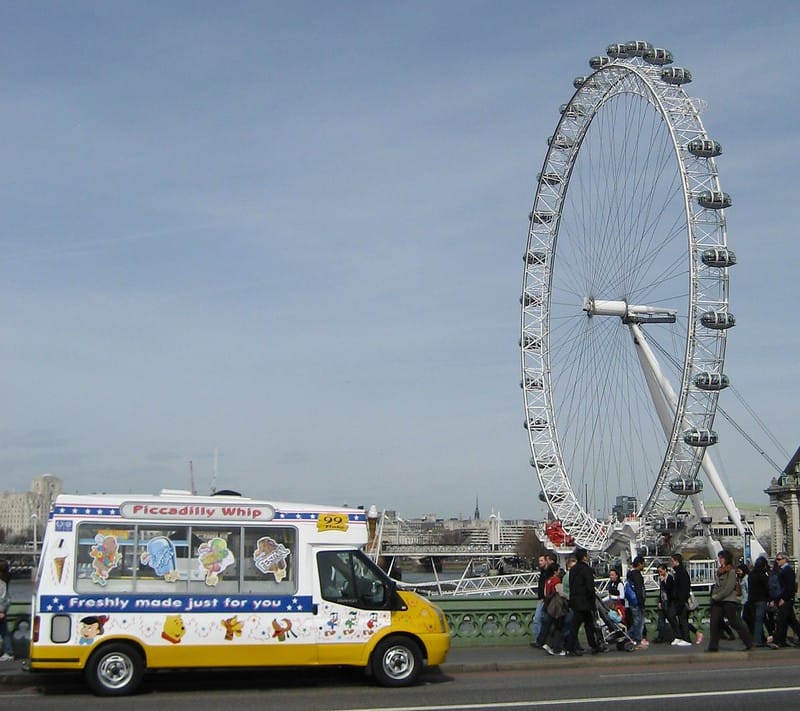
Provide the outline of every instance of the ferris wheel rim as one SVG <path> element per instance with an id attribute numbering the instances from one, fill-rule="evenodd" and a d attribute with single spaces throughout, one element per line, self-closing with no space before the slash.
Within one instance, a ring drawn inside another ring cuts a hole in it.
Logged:
<path id="1" fill-rule="evenodd" d="M 680 441 L 688 422 L 700 423 L 709 430 L 714 418 L 718 393 L 695 388 L 692 379 L 699 365 L 722 374 L 726 341 L 725 330 L 703 329 L 696 285 L 701 272 L 710 284 L 716 272 L 704 270 L 698 252 L 708 246 L 728 249 L 724 210 L 714 210 L 721 217 L 712 229 L 698 230 L 697 196 L 702 187 L 714 194 L 722 194 L 713 155 L 705 161 L 705 172 L 699 169 L 686 150 L 690 137 L 708 139 L 699 114 L 703 102 L 688 97 L 680 84 L 664 81 L 661 67 L 648 64 L 638 58 L 622 57 L 603 62 L 577 89 L 564 107 L 543 162 L 530 216 L 521 302 L 521 353 L 526 424 L 533 464 L 549 508 L 581 546 L 594 549 L 602 548 L 608 536 L 608 526 L 589 511 L 576 494 L 564 458 L 558 432 L 558 415 L 553 406 L 550 353 L 551 301 L 559 231 L 573 172 L 589 127 L 606 105 L 623 93 L 636 94 L 660 115 L 672 143 L 675 162 L 680 175 L 685 217 L 689 291 L 685 349 L 674 421 L 660 470 L 655 477 L 648 497 L 638 512 L 641 517 L 678 510 L 686 496 L 670 499 L 663 495 L 667 478 L 676 473 L 694 481 L 703 452 Z M 715 311 L 728 313 L 728 269 L 719 269 L 713 286 Z M 542 302 L 534 300 L 538 290 Z M 669 76 L 689 71 L 680 69 Z"/>

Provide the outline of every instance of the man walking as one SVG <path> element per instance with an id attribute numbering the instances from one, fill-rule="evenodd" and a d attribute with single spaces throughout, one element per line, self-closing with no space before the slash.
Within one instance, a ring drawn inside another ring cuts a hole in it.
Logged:
<path id="1" fill-rule="evenodd" d="M 571 647 L 568 651 L 575 656 L 581 656 L 577 650 L 578 644 L 578 633 L 581 625 L 583 625 L 588 643 L 593 654 L 603 651 L 601 643 L 598 639 L 597 631 L 594 624 L 594 614 L 596 607 L 596 598 L 594 578 L 592 571 L 588 563 L 588 554 L 585 549 L 579 548 L 575 550 L 576 563 L 569 572 L 569 604 L 573 614 L 570 638 Z"/>
<path id="2" fill-rule="evenodd" d="M 644 558 L 638 555 L 632 562 L 632 566 L 627 575 L 626 588 L 626 598 L 632 619 L 630 634 L 631 638 L 636 644 L 638 649 L 647 649 L 648 643 L 644 636 L 644 621 L 645 599 L 646 595 L 642 570 L 644 566 Z M 631 589 L 633 594 L 628 594 Z"/>
<path id="3" fill-rule="evenodd" d="M 533 622 L 533 637 L 531 645 L 538 648 L 542 646 L 542 630 L 545 611 L 545 586 L 548 578 L 552 576 L 557 569 L 555 562 L 555 556 L 551 553 L 539 555 L 538 559 L 539 573 L 539 577 L 537 585 L 537 594 L 538 602 L 535 610 Z"/>
<path id="4" fill-rule="evenodd" d="M 794 600 L 797 590 L 797 586 L 795 573 L 785 553 L 779 553 L 776 557 L 776 564 L 778 568 L 778 581 L 780 585 L 780 591 L 771 599 L 774 605 L 776 622 L 773 640 L 768 646 L 774 648 L 787 647 L 787 630 L 791 627 L 797 638 L 800 638 L 800 628 L 794 612 Z"/>

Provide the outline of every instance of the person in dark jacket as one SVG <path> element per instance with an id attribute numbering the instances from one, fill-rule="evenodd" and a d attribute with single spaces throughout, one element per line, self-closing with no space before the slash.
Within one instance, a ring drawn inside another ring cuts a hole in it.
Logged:
<path id="1" fill-rule="evenodd" d="M 631 569 L 627 573 L 627 580 L 633 587 L 636 597 L 635 605 L 629 601 L 629 608 L 632 618 L 632 622 L 630 632 L 630 637 L 637 645 L 637 649 L 645 649 L 648 645 L 644 635 L 645 586 L 642 571 L 644 567 L 644 558 L 638 555 L 633 561 Z"/>
<path id="2" fill-rule="evenodd" d="M 764 633 L 764 627 L 769 599 L 768 588 L 768 569 L 769 565 L 766 557 L 761 556 L 756 561 L 748 576 L 748 590 L 752 613 L 751 630 L 754 636 L 756 646 L 762 647 L 766 646 L 766 639 Z"/>
<path id="3" fill-rule="evenodd" d="M 674 553 L 671 558 L 671 564 L 674 577 L 674 585 L 671 608 L 669 612 L 669 618 L 675 632 L 676 638 L 682 640 L 686 643 L 690 643 L 688 620 L 688 603 L 691 591 L 691 580 L 680 553 Z"/>
<path id="4" fill-rule="evenodd" d="M 577 649 L 578 632 L 583 623 L 587 640 L 593 654 L 603 651 L 594 623 L 594 615 L 596 607 L 596 599 L 594 577 L 588 562 L 588 554 L 585 549 L 579 548 L 574 552 L 577 562 L 569 572 L 569 606 L 573 613 L 570 640 L 572 645 L 568 652 L 579 657 L 580 653 Z"/>
<path id="5" fill-rule="evenodd" d="M 787 556 L 785 553 L 778 553 L 775 564 L 779 566 L 778 576 L 780 584 L 780 592 L 773 596 L 772 604 L 774 605 L 776 619 L 773 640 L 768 646 L 775 648 L 788 646 L 787 641 L 787 632 L 790 627 L 794 631 L 796 638 L 800 638 L 800 625 L 797 620 L 794 611 L 794 601 L 797 590 L 796 576 Z"/>

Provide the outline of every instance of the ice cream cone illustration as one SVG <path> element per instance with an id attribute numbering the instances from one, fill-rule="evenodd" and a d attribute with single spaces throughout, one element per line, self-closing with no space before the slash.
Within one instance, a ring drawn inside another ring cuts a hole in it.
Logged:
<path id="1" fill-rule="evenodd" d="M 53 564 L 55 569 L 57 580 L 60 583 L 62 579 L 66 557 L 65 555 L 60 557 L 54 557 Z"/>

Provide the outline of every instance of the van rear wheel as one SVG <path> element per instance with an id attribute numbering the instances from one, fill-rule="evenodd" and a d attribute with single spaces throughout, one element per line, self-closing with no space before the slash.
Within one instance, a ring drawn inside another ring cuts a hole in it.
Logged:
<path id="1" fill-rule="evenodd" d="M 404 637 L 389 637 L 378 644 L 372 654 L 372 674 L 381 686 L 394 687 L 413 685 L 418 679 L 423 667 L 423 660 L 419 645 L 414 640 Z"/>
<path id="2" fill-rule="evenodd" d="M 101 696 L 119 696 L 133 693 L 138 689 L 145 671 L 144 661 L 139 651 L 130 644 L 122 643 L 110 643 L 97 649 L 90 658 L 85 669 L 86 679 L 89 686 L 94 693 Z"/>

